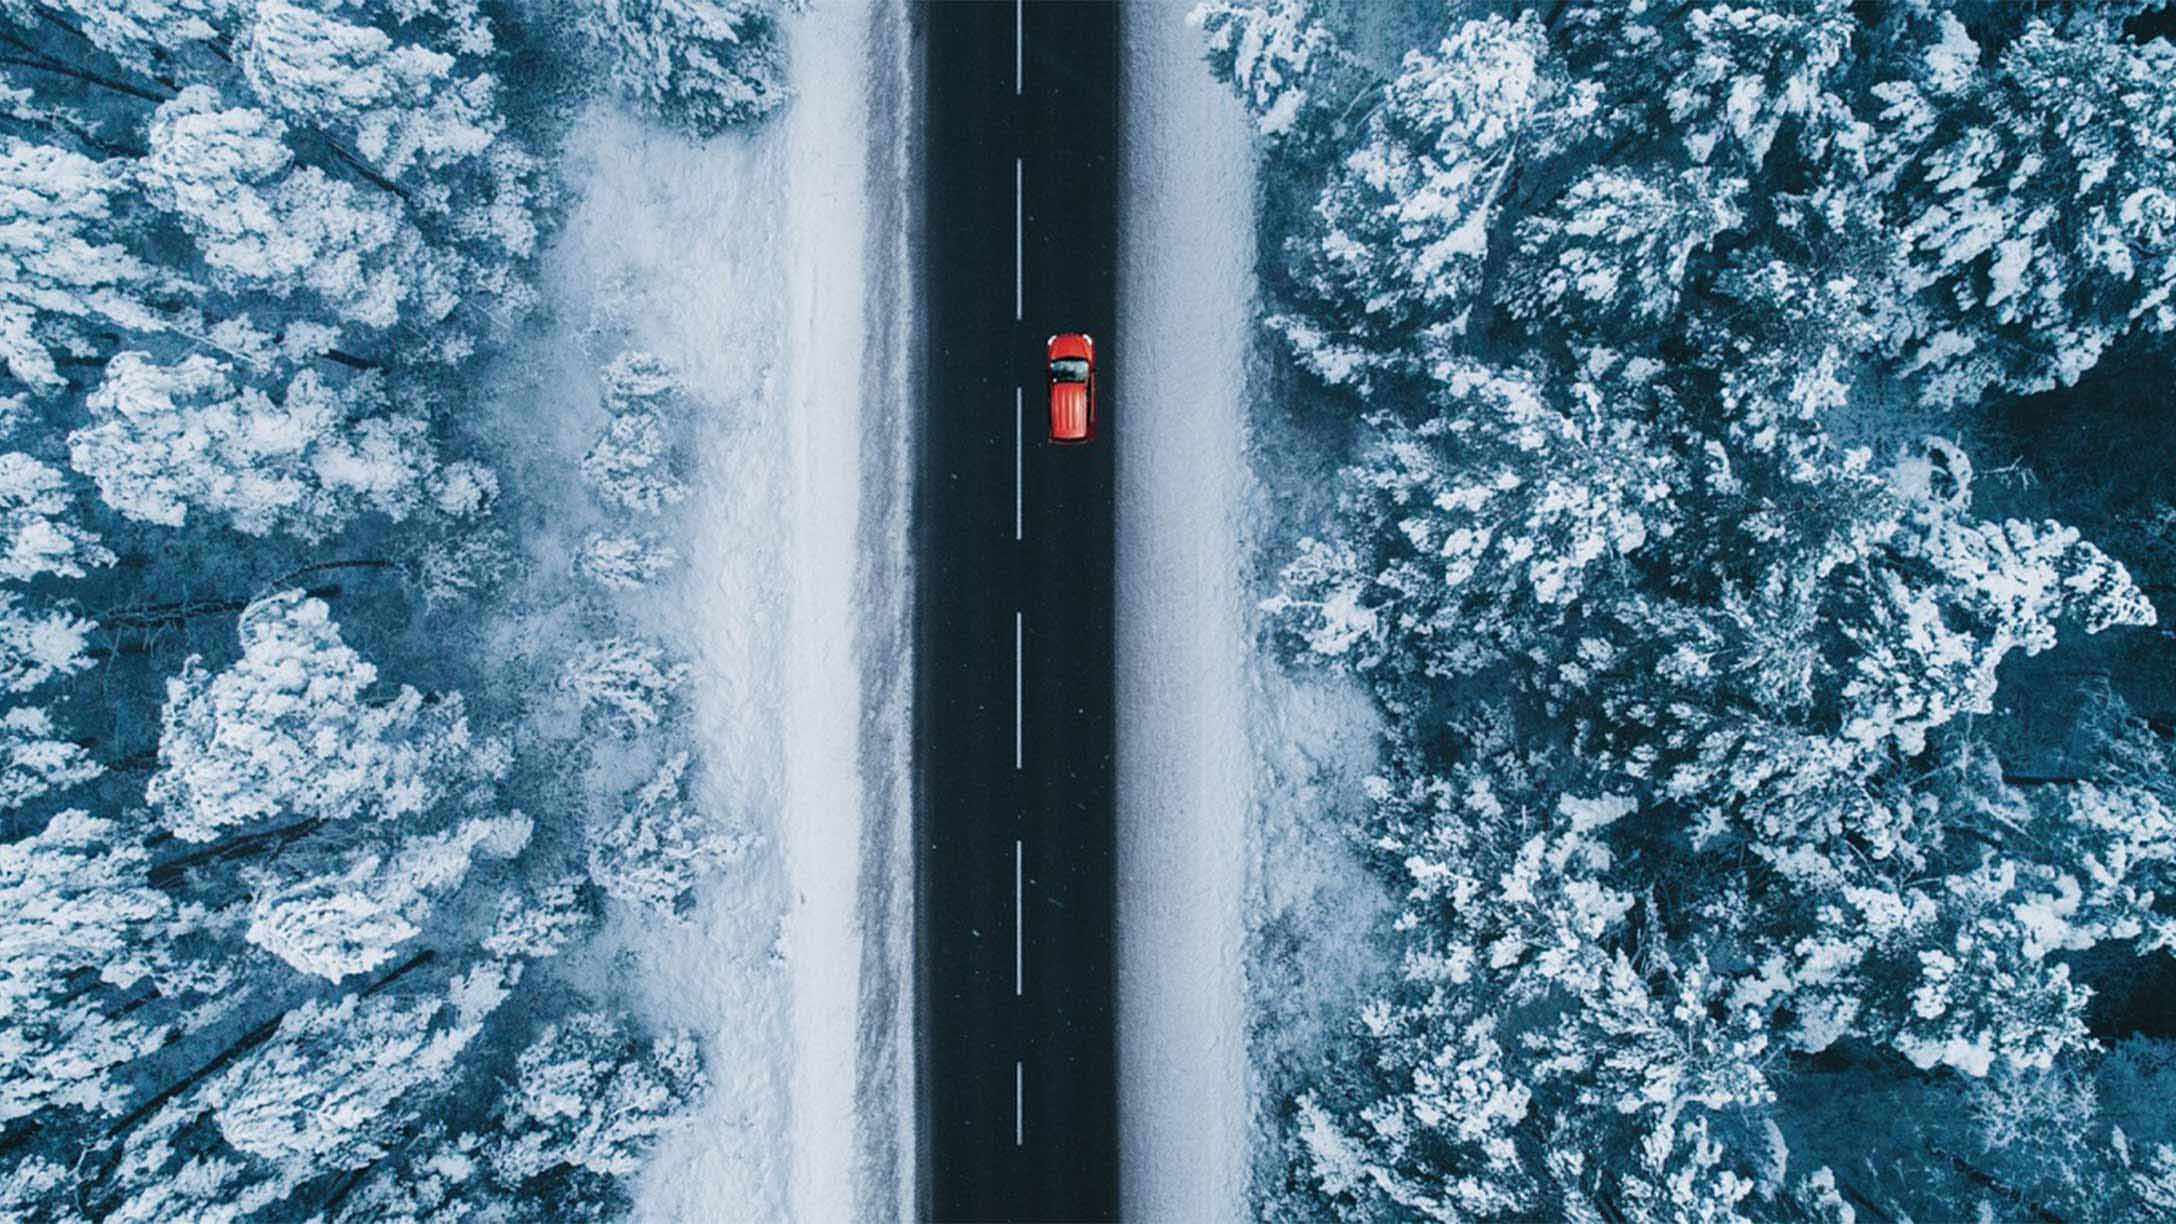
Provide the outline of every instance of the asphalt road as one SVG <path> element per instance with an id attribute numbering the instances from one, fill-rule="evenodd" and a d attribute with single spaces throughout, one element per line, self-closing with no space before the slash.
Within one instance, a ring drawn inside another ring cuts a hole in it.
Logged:
<path id="1" fill-rule="evenodd" d="M 1102 4 L 951 3 L 919 9 L 928 82 L 925 142 L 928 375 L 919 499 L 918 822 L 925 1214 L 938 1221 L 1114 1219 L 1117 1194 L 1112 968 L 1112 431 L 1125 427 L 1116 377 L 1124 342 L 1113 330 L 1116 240 L 1117 10 Z M 1051 332 L 1089 331 L 1098 341 L 1100 440 L 1082 448 L 1045 445 L 1041 345 Z"/>

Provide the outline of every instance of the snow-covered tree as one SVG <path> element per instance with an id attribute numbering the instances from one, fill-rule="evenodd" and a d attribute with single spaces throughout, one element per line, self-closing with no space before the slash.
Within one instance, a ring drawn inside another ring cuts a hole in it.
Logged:
<path id="1" fill-rule="evenodd" d="M 298 970 L 338 982 L 352 975 L 371 973 L 393 959 L 397 948 L 417 936 L 438 900 L 462 884 L 475 857 L 509 858 L 526 846 L 532 823 L 516 812 L 507 816 L 467 819 L 441 832 L 402 837 L 394 831 L 374 830 L 357 845 L 342 837 L 325 846 L 306 841 L 301 850 L 283 853 L 270 865 L 245 871 L 243 877 L 254 885 L 245 938 Z"/>
<path id="2" fill-rule="evenodd" d="M 215 676 L 193 656 L 168 686 L 159 751 L 160 766 L 145 794 L 169 830 L 187 841 L 210 841 L 228 829 L 295 820 L 395 822 L 415 818 L 504 769 L 502 748 L 472 736 L 458 694 L 431 700 L 408 686 L 379 699 L 373 692 L 377 669 L 344 643 L 325 603 L 293 590 L 255 602 L 240 618 L 242 656 Z"/>
<path id="3" fill-rule="evenodd" d="M 1392 413 L 1373 414 L 1358 462 L 1341 474 L 1343 539 L 1303 549 L 1267 608 L 1284 640 L 1299 651 L 1367 670 L 1392 655 L 1407 656 L 1394 671 L 1443 673 L 1472 672 L 1574 612 L 1588 583 L 1677 528 L 1669 499 L 1685 480 L 1676 459 L 1636 417 L 1615 410 L 1640 388 L 1626 384 L 1622 370 L 1596 369 L 1597 378 L 1554 390 L 1518 374 L 1466 363 L 1446 371 L 1436 396 L 1442 412 L 1414 427 Z"/>
<path id="4" fill-rule="evenodd" d="M 679 373 L 665 359 L 644 350 L 627 350 L 620 353 L 600 371 L 604 406 L 615 415 L 633 411 L 645 411 L 663 414 L 674 409 L 686 390 Z"/>
<path id="5" fill-rule="evenodd" d="M 451 520 L 467 520 L 489 515 L 499 496 L 500 486 L 497 474 L 487 466 L 473 460 L 458 460 L 444 465 L 432 473 L 427 485 L 427 495 L 432 506 L 442 515 Z"/>
<path id="6" fill-rule="evenodd" d="M 1636 335 L 1665 321 L 1676 310 L 1691 257 L 1743 220 L 1736 198 L 1745 187 L 1741 179 L 1719 182 L 1706 170 L 1692 169 L 1665 180 L 1599 168 L 1571 186 L 1546 212 L 1517 223 L 1518 250 L 1505 285 L 1504 302 L 1513 314 L 1528 320 L 1540 320 L 1607 341 Z"/>
<path id="7" fill-rule="evenodd" d="M 516 1060 L 513 1088 L 497 1119 L 503 1138 L 489 1156 L 501 1175 L 516 1184 L 564 1165 L 607 1175 L 632 1173 L 660 1136 L 680 1125 L 708 1088 L 694 1040 L 686 1033 L 667 1034 L 645 1041 L 609 1014 L 582 1011 L 547 1027 Z"/>
<path id="8" fill-rule="evenodd" d="M 1354 58 L 1340 47 L 1330 29 L 1318 19 L 1309 0 L 1207 0 L 1190 10 L 1188 21 L 1201 30 L 1212 74 L 1232 87 L 1254 115 L 1258 132 L 1265 138 L 1311 140 L 1330 134 L 1320 130 L 1325 114 L 1353 104 L 1367 79 Z"/>
<path id="9" fill-rule="evenodd" d="M 689 674 L 688 665 L 671 660 L 660 646 L 634 637 L 617 637 L 584 644 L 566 663 L 557 681 L 560 688 L 571 695 L 585 716 L 595 711 L 605 723 L 627 734 L 645 733 L 661 724 L 673 712 Z"/>
<path id="10" fill-rule="evenodd" d="M 616 90 L 639 107 L 698 137 L 709 137 L 733 125 L 762 118 L 788 99 L 784 55 L 777 24 L 778 0 L 580 0 L 574 23 L 603 65 L 605 77 Z"/>
<path id="11" fill-rule="evenodd" d="M 2176 98 L 2163 86 L 2176 67 L 2176 48 L 2161 38 L 2142 43 L 2115 35 L 2097 19 L 2073 25 L 2034 20 L 1982 71 L 1970 33 L 1951 16 L 1939 18 L 1943 53 L 1913 63 L 1914 73 L 1879 85 L 1881 137 L 1872 152 L 1884 215 L 1908 251 L 1909 262 L 1888 320 L 1888 346 L 1920 384 L 1922 401 L 1944 407 L 1969 406 L 1991 385 L 2028 393 L 2074 382 L 2115 339 L 2132 330 L 2167 332 L 2176 317 Z"/>
<path id="12" fill-rule="evenodd" d="M 79 744 L 58 738 L 49 714 L 42 707 L 17 705 L 0 716 L 0 811 L 13 811 L 52 791 L 66 789 L 97 778 L 105 771 Z"/>
<path id="13" fill-rule="evenodd" d="M 663 420 L 655 412 L 642 410 L 620 412 L 609 419 L 603 433 L 581 461 L 581 472 L 607 504 L 632 511 L 654 514 L 687 498 L 690 488 L 672 471 L 672 446 Z"/>
<path id="14" fill-rule="evenodd" d="M 451 1090 L 461 1054 L 507 994 L 519 970 L 486 962 L 450 980 L 445 995 L 394 991 L 305 1002 L 286 1015 L 273 1036 L 205 1085 L 200 1098 L 223 1137 L 235 1148 L 276 1165 L 290 1184 L 324 1172 L 362 1168 L 384 1156 L 401 1128 L 416 1122 L 428 1100 Z"/>
<path id="15" fill-rule="evenodd" d="M 386 29 L 345 19 L 369 13 L 273 0 L 254 0 L 250 21 L 238 46 L 237 64 L 259 100 L 277 112 L 340 139 L 384 179 L 399 181 L 415 169 L 432 170 L 484 155 L 498 138 L 502 124 L 497 112 L 494 81 L 486 74 L 465 71 L 458 52 L 473 49 L 459 42 L 445 49 L 414 41 L 398 42 Z M 456 10 L 457 40 L 489 40 L 472 4 L 418 5 L 414 8 Z"/>
<path id="16" fill-rule="evenodd" d="M 215 40 L 227 32 L 244 7 L 233 0 L 56 0 L 49 10 L 65 15 L 86 40 L 132 69 L 157 78 L 174 67 L 175 53 L 193 43 Z M 11 0 L 4 6 L 9 13 L 23 19 L 37 10 L 24 0 Z"/>
<path id="17" fill-rule="evenodd" d="M 583 882 L 579 876 L 570 876 L 533 890 L 515 888 L 502 897 L 491 934 L 483 942 L 484 949 L 496 956 L 550 957 L 581 938 L 595 926 L 595 915 L 584 897 Z"/>
<path id="18" fill-rule="evenodd" d="M 185 1000 L 194 991 L 216 992 L 226 983 L 214 974 L 191 977 L 171 957 L 172 938 L 192 922 L 191 914 L 143 879 L 147 854 L 121 823 L 71 810 L 56 813 L 38 834 L 0 846 L 0 1124 L 60 1105 L 118 1114 L 129 1096 L 126 1065 L 163 1047 L 172 1034 L 173 1013 L 141 1006 L 152 993 Z"/>
<path id="19" fill-rule="evenodd" d="M 1570 6 L 1561 13 L 1557 39 L 1572 72 L 1599 88 L 1599 98 L 1590 135 L 1622 150 L 1626 142 L 1640 142 L 1639 160 L 1671 161 L 1681 156 L 1729 175 L 1817 160 L 1837 144 L 1852 144 L 1858 137 L 1845 86 L 1866 33 L 1847 0 L 1812 0 L 1780 6 L 1716 0 L 1677 6 L 1643 0 L 1620 4 Z"/>
<path id="20" fill-rule="evenodd" d="M 316 166 L 296 166 L 286 124 L 259 108 L 226 106 L 213 88 L 196 85 L 160 107 L 149 131 L 150 153 L 139 166 L 139 180 L 151 200 L 181 220 L 222 287 L 284 298 L 304 289 L 316 295 L 342 319 L 378 331 L 394 326 L 406 314 L 416 321 L 435 321 L 450 312 L 461 294 L 456 269 L 437 258 L 404 214 L 398 197 L 333 176 Z"/>
<path id="21" fill-rule="evenodd" d="M 1478 299 L 1500 201 L 1528 152 L 1522 145 L 1543 139 L 1538 129 L 1561 124 L 1580 109 L 1551 65 L 1541 24 L 1530 14 L 1515 21 L 1494 17 L 1463 22 L 1428 53 L 1410 52 L 1365 126 L 1362 139 L 1320 194 L 1315 225 L 1302 246 L 1300 277 L 1319 309 L 1308 317 L 1282 316 L 1275 321 L 1306 366 L 1326 381 L 1368 387 L 1370 370 L 1412 351 L 1433 352 L 1465 332 Z"/>
<path id="22" fill-rule="evenodd" d="M 215 515 L 253 536 L 281 530 L 311 541 L 333 534 L 361 512 L 374 511 L 399 520 L 415 509 L 435 462 L 422 419 L 388 411 L 369 379 L 334 388 L 309 369 L 296 374 L 279 402 L 253 387 L 237 385 L 230 366 L 200 355 L 164 366 L 137 352 L 115 356 L 99 389 L 87 401 L 96 423 L 69 435 L 71 463 L 94 481 L 106 503 L 130 518 L 180 527 L 191 509 Z"/>
<path id="23" fill-rule="evenodd" d="M 584 539 L 575 559 L 576 573 L 609 591 L 632 591 L 650 585 L 679 564 L 680 556 L 676 550 L 646 535 L 593 532 Z"/>
<path id="24" fill-rule="evenodd" d="M 494 525 L 454 524 L 443 527 L 406 559 L 403 568 L 412 585 L 430 607 L 474 599 L 502 587 L 521 565 L 517 546 L 509 531 Z"/>
<path id="25" fill-rule="evenodd" d="M 88 652 L 88 636 L 95 627 L 94 623 L 59 608 L 36 609 L 16 590 L 0 588 L 0 691 L 21 694 L 54 679 L 69 677 L 89 668 L 93 661 Z"/>
<path id="26" fill-rule="evenodd" d="M 625 901 L 647 905 L 665 914 L 683 915 L 693 904 L 692 888 L 742 852 L 742 843 L 717 825 L 712 817 L 687 800 L 684 777 L 690 762 L 689 754 L 679 752 L 662 765 L 655 777 L 625 798 L 623 805 L 592 829 L 588 856 L 590 876 L 607 895 Z"/>
<path id="27" fill-rule="evenodd" d="M 61 472 L 23 453 L 0 453 L 0 560 L 0 578 L 25 581 L 49 574 L 67 578 L 83 578 L 89 568 L 111 564 L 115 556 L 99 543 L 99 536 L 69 520 L 77 514 Z"/>
<path id="28" fill-rule="evenodd" d="M 0 228 L 0 360 L 14 377 L 43 395 L 65 388 L 55 357 L 80 351 L 96 331 L 112 328 L 126 334 L 161 331 L 164 320 L 150 302 L 171 292 L 173 279 L 114 240 L 125 229 L 116 215 L 117 200 L 127 190 L 129 169 L 117 161 L 101 161 L 66 148 L 0 134 L 0 199 L 6 199 L 10 224 Z"/>

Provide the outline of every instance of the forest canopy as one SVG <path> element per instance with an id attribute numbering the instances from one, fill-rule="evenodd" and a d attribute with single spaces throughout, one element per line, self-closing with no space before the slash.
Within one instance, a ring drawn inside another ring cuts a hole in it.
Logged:
<path id="1" fill-rule="evenodd" d="M 1272 1212 L 1353 1219 L 2160 1219 L 2176 1201 L 2168 998 L 2176 761 L 2155 598 L 2173 586 L 2158 505 L 2115 504 L 2089 468 L 2033 467 L 2016 424 L 2068 412 L 2083 430 L 2113 376 L 2158 381 L 2129 437 L 2165 464 L 2176 261 L 2176 52 L 2135 4 L 1753 3 L 1354 6 L 1293 0 L 1214 0 L 1195 9 L 1210 63 L 1259 120 L 1267 324 L 1291 362 L 1293 412 L 1344 443 L 1334 496 L 1290 527 L 1263 610 L 1264 634 L 1286 660 L 1355 677 L 1385 716 L 1379 764 L 1347 832 L 1395 899 L 1384 972 L 1315 1068 L 1279 1103 L 1286 1165 Z"/>
<path id="2" fill-rule="evenodd" d="M 708 1091 L 701 1051 L 687 1033 L 655 1032 L 557 961 L 622 903 L 672 916 L 734 860 L 734 831 L 682 793 L 704 767 L 680 715 L 686 665 L 621 624 L 617 600 L 678 563 L 664 537 L 684 419 L 675 371 L 642 351 L 599 352 L 598 526 L 577 559 L 533 547 L 534 467 L 474 424 L 501 387 L 495 363 L 538 305 L 537 264 L 564 202 L 560 141 L 593 90 L 699 135 L 763 117 L 786 97 L 773 3 L 582 1 L 571 13 L 462 0 L 0 0 L 0 690 L 0 1218 L 23 1221 L 592 1219 L 624 1213 L 627 1176 Z M 540 552 L 558 572 L 530 581 Z"/>

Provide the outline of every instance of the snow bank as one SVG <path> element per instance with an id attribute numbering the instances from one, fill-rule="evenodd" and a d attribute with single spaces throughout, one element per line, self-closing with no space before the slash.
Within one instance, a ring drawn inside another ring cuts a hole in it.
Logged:
<path id="1" fill-rule="evenodd" d="M 787 22 L 795 102 L 774 122 L 695 144 L 607 109 L 586 117 L 570 143 L 567 176 L 579 199 L 546 265 L 546 287 L 565 351 L 581 354 L 587 331 L 605 325 L 673 364 L 702 408 L 685 517 L 687 570 L 638 609 L 641 627 L 691 660 L 704 810 L 756 834 L 755 850 L 704 887 L 688 923 L 618 913 L 592 972 L 656 1023 L 692 1027 L 704 1038 L 713 1088 L 694 1124 L 668 1137 L 637 1183 L 637 1220 L 840 1220 L 902 1216 L 912 1201 L 911 888 L 906 699 L 911 692 L 906 484 L 910 443 L 897 416 L 862 412 L 864 390 L 910 380 L 908 314 L 912 67 L 902 5 L 824 4 Z M 537 355 L 539 395 L 569 397 L 595 377 L 582 358 L 557 359 L 546 344 Z M 581 417 L 538 407 L 539 424 Z"/>
<path id="2" fill-rule="evenodd" d="M 1241 532 L 1249 484 L 1244 443 L 1246 355 L 1252 335 L 1252 163 L 1248 117 L 1202 65 L 1200 37 L 1173 7 L 1128 10 L 1122 22 L 1126 121 L 1121 182 L 1124 233 L 1119 272 L 1120 344 L 1112 436 L 1117 447 L 1116 651 L 1118 856 L 1117 975 L 1122 1215 L 1129 1219 L 1209 1222 L 1246 1216 L 1247 1062 L 1243 972 L 1245 863 L 1254 767 L 1246 736 L 1249 648 Z"/>

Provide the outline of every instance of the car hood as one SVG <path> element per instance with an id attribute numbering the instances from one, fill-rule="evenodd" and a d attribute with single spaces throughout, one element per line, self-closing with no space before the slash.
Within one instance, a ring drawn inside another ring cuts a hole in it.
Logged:
<path id="1" fill-rule="evenodd" d="M 1088 392 L 1086 383 L 1058 382 L 1051 385 L 1050 393 L 1051 433 L 1055 437 L 1075 438 L 1085 436 L 1088 429 Z"/>

